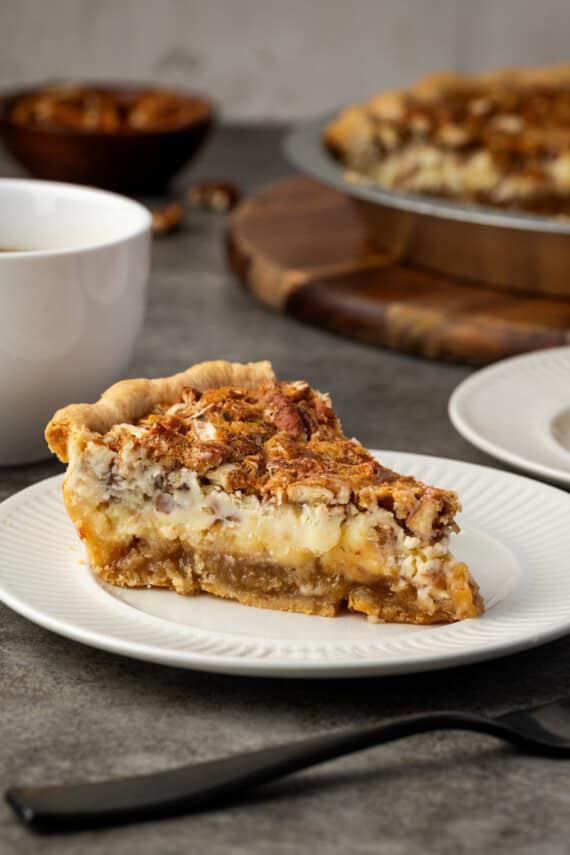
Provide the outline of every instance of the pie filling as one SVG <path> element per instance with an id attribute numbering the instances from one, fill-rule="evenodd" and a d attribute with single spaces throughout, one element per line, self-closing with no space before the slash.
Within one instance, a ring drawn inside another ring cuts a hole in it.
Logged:
<path id="1" fill-rule="evenodd" d="M 531 211 L 543 211 L 555 213 L 570 211 L 570 155 L 566 154 L 550 158 L 538 168 L 524 166 L 503 171 L 491 153 L 482 149 L 464 152 L 441 148 L 422 141 L 410 143 L 378 160 L 361 166 L 350 164 L 355 173 L 348 173 L 349 179 L 358 181 L 360 177 L 390 189 L 468 200 L 505 207 L 514 207 Z"/>
<path id="2" fill-rule="evenodd" d="M 347 167 L 349 179 L 369 181 L 391 189 L 428 194 L 546 213 L 570 213 L 570 70 L 556 79 L 497 74 L 494 78 L 462 78 L 451 76 L 429 78 L 407 91 L 383 93 L 364 105 L 347 107 L 326 129 L 325 142 L 330 151 Z"/>
<path id="3" fill-rule="evenodd" d="M 129 436 L 137 429 L 125 424 L 120 429 L 126 437 L 118 451 L 98 439 L 72 445 L 66 488 L 69 510 L 86 542 L 92 565 L 107 582 L 129 587 L 169 587 L 184 595 L 207 592 L 253 605 L 332 616 L 344 607 L 367 614 L 374 619 L 432 623 L 474 616 L 480 612 L 480 599 L 466 567 L 450 555 L 447 534 L 425 537 L 411 534 L 388 510 L 376 504 L 362 511 L 353 504 L 298 503 L 265 501 L 254 495 L 228 493 L 217 481 L 224 475 L 217 470 L 209 471 L 208 481 L 186 468 L 166 469 Z"/>

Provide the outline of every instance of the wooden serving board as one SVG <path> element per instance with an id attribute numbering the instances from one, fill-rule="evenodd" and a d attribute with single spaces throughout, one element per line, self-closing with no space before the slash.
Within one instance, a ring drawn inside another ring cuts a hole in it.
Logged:
<path id="1" fill-rule="evenodd" d="M 482 364 L 522 352 L 570 343 L 570 300 L 515 294 L 451 278 L 390 259 L 368 243 L 364 229 L 348 198 L 306 177 L 293 177 L 274 183 L 251 196 L 234 211 L 228 228 L 228 250 L 231 266 L 245 286 L 257 299 L 274 309 L 320 327 L 362 341 L 431 358 Z"/>

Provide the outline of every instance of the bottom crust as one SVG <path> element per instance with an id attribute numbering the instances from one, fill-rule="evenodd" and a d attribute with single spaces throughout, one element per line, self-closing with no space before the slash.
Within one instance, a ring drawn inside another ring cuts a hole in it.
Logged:
<path id="1" fill-rule="evenodd" d="M 447 575 L 447 590 L 450 596 L 431 613 L 417 607 L 416 590 L 410 584 L 395 592 L 390 588 L 390 579 L 378 579 L 366 585 L 339 574 L 320 573 L 313 562 L 305 568 L 277 565 L 272 562 L 184 547 L 178 542 L 152 544 L 147 541 L 135 541 L 110 562 L 94 569 L 108 583 L 123 587 L 158 587 L 172 589 L 183 595 L 195 595 L 203 592 L 251 606 L 332 617 L 344 610 L 365 613 L 371 620 L 417 624 L 444 623 L 478 615 L 482 610 L 482 600 L 466 566 L 460 563 L 452 564 Z"/>

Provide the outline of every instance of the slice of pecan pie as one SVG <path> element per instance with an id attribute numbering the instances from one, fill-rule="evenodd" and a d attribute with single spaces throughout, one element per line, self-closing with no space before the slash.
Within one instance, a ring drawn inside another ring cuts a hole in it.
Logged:
<path id="1" fill-rule="evenodd" d="M 64 486 L 66 507 L 87 547 L 92 567 L 105 580 L 119 586 L 172 588 L 181 594 L 209 593 L 251 605 L 333 617 L 344 607 L 380 620 L 426 624 L 479 616 L 483 601 L 467 567 L 453 558 L 448 549 L 449 532 L 458 530 L 453 518 L 460 507 L 456 495 L 401 476 L 379 464 L 356 440 L 345 438 L 328 396 L 312 389 L 305 381 L 277 382 L 268 362 L 245 365 L 209 361 L 167 379 L 122 381 L 109 389 L 96 404 L 71 405 L 57 412 L 45 432 L 50 448 L 68 465 Z"/>
<path id="2" fill-rule="evenodd" d="M 365 104 L 349 106 L 327 127 L 324 144 L 349 169 L 349 177 L 363 178 L 384 187 L 542 213 L 570 213 L 570 62 L 549 68 L 509 69 L 475 77 L 446 73 L 431 75 L 408 89 L 381 93 Z"/>

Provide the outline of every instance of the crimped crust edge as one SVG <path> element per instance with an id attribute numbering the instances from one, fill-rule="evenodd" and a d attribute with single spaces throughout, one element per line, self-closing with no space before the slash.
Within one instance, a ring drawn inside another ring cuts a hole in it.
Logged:
<path id="1" fill-rule="evenodd" d="M 503 83 L 529 87 L 540 85 L 570 84 L 570 62 L 538 67 L 509 67 L 475 75 L 462 74 L 446 70 L 438 71 L 425 76 L 406 89 L 384 91 L 377 94 L 364 103 L 346 105 L 327 127 L 324 134 L 325 143 L 334 152 L 343 152 L 349 148 L 354 135 L 362 132 L 362 125 L 367 123 L 369 116 L 381 119 L 397 119 L 404 110 L 406 97 L 411 96 L 419 100 L 431 101 L 473 85 L 482 84 L 494 85 Z"/>
<path id="2" fill-rule="evenodd" d="M 103 434 L 110 430 L 114 424 L 132 422 L 147 414 L 160 403 L 174 403 L 180 396 L 184 388 L 190 386 L 202 391 L 227 386 L 254 388 L 276 379 L 270 361 L 242 364 L 219 360 L 195 364 L 184 371 L 168 377 L 151 379 L 141 378 L 119 381 L 107 389 L 95 403 L 71 404 L 57 411 L 46 427 L 45 436 L 49 448 L 64 463 L 68 463 L 68 440 L 75 431 L 83 430 Z"/>

